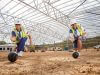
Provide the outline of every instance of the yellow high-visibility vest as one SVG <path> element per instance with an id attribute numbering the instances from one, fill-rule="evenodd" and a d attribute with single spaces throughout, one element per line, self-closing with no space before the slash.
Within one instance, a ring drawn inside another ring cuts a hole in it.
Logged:
<path id="1" fill-rule="evenodd" d="M 82 26 L 81 28 L 80 24 L 77 24 L 79 33 L 80 33 L 80 37 L 81 36 L 84 34 L 84 30 L 82 30 Z M 72 28 L 71 29 L 73 34 L 75 30 Z"/>
<path id="2" fill-rule="evenodd" d="M 23 28 L 21 31 L 21 38 L 28 38 L 28 36 L 26 32 L 25 32 Z M 16 35 L 16 42 L 17 44 L 19 42 L 18 37 L 19 39 L 18 32 L 16 29 L 17 28 L 14 28 L 14 31 Z"/>

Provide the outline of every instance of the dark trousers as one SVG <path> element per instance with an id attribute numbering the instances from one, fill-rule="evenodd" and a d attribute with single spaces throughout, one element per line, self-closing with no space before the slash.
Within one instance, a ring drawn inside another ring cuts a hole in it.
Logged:
<path id="1" fill-rule="evenodd" d="M 24 51 L 25 42 L 27 41 L 27 38 L 21 38 L 19 43 L 17 43 L 17 52 Z"/>

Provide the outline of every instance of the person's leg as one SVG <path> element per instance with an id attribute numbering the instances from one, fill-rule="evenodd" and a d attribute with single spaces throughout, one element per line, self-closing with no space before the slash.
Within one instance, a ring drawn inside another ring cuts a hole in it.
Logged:
<path id="1" fill-rule="evenodd" d="M 17 43 L 17 52 L 24 51 L 25 41 L 26 43 L 27 38 L 22 38 L 19 43 L 18 45 Z"/>
<path id="2" fill-rule="evenodd" d="M 77 51 L 77 41 L 76 39 L 73 43 L 75 51 Z"/>
<path id="3" fill-rule="evenodd" d="M 18 49 L 19 47 L 19 43 L 17 43 L 17 48 L 16 46 L 17 53 L 21 51 Z"/>
<path id="4" fill-rule="evenodd" d="M 77 43 L 77 49 L 80 53 L 80 51 L 82 48 L 82 42 L 79 38 L 78 40 Z"/>

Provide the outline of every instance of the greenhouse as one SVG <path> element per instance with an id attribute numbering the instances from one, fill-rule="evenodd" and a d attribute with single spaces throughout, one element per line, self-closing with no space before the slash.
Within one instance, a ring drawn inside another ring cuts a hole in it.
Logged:
<path id="1" fill-rule="evenodd" d="M 0 0 L 0 65 L 1 69 L 0 75 L 75 75 L 73 74 L 80 75 L 100 75 L 100 45 L 100 0 Z"/>

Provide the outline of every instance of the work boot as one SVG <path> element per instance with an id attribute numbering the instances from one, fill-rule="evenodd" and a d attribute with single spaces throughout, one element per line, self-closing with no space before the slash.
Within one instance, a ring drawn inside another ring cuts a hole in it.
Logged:
<path id="1" fill-rule="evenodd" d="M 20 51 L 20 56 L 23 56 L 23 51 Z"/>
<path id="2" fill-rule="evenodd" d="M 23 56 L 23 51 L 19 51 L 21 52 L 18 52 L 18 56 Z"/>

